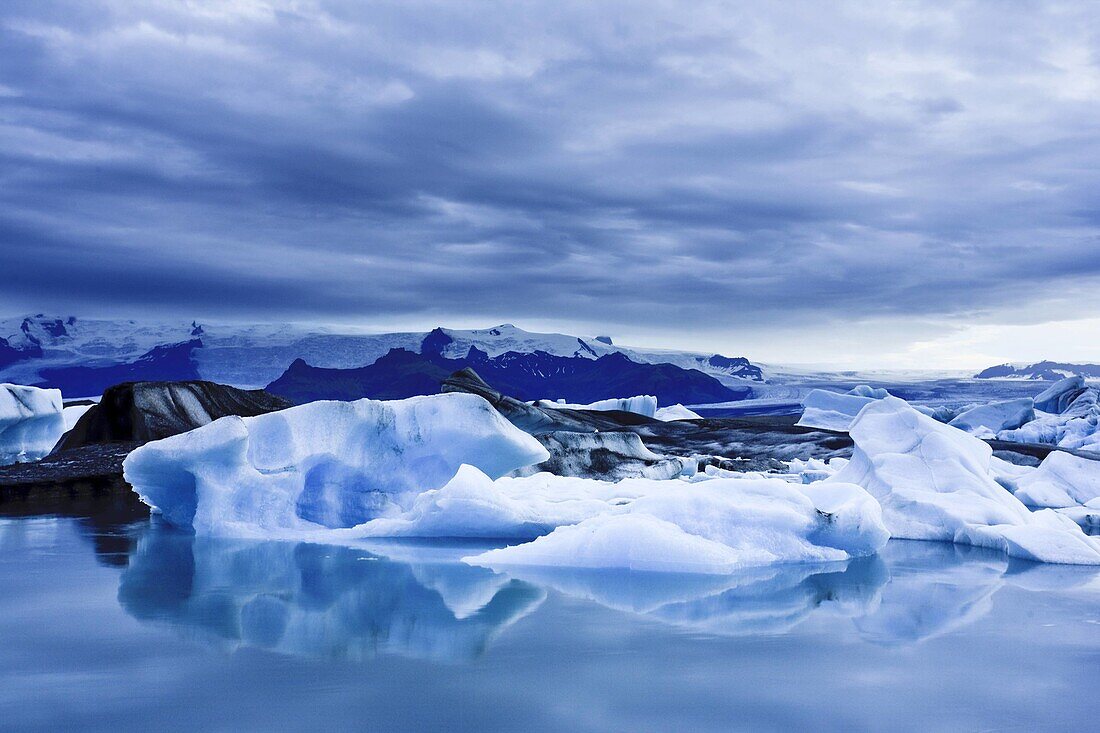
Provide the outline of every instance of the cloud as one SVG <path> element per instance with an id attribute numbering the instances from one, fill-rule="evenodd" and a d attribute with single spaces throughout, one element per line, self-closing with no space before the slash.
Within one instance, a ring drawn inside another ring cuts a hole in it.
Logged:
<path id="1" fill-rule="evenodd" d="M 0 293 L 4 310 L 143 313 L 351 322 L 517 320 L 646 335 L 648 342 L 682 342 L 690 331 L 729 351 L 756 333 L 830 332 L 867 322 L 921 330 L 910 341 L 928 342 L 928 323 L 949 332 L 973 322 L 1009 324 L 1098 315 L 1095 298 L 1066 303 L 1065 293 L 1092 293 L 1100 283 L 1100 96 L 1100 33 L 1087 8 L 1068 3 L 870 6 L 854 2 L 828 9 L 816 3 L 712 4 L 337 2 L 158 2 L 131 0 L 55 3 L 13 0 L 0 7 L 0 270 L 16 273 Z M 839 355 L 827 342 L 806 338 L 807 362 Z M 842 350 L 875 355 L 878 338 Z"/>

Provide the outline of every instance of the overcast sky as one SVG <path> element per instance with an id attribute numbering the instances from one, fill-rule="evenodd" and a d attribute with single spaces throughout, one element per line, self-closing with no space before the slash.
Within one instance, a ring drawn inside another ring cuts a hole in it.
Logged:
<path id="1" fill-rule="evenodd" d="M 850 3 L 377 2 L 305 0 L 2 0 L 0 18 L 0 312 L 314 322 L 396 328 L 485 326 L 506 321 L 528 328 L 611 335 L 625 343 L 715 350 L 762 360 L 876 366 L 972 367 L 1009 359 L 1100 359 L 1100 5 L 1094 2 Z"/>

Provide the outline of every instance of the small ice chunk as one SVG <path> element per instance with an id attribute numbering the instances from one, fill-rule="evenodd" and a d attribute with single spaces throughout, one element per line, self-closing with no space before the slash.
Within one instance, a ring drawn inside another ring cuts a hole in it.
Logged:
<path id="1" fill-rule="evenodd" d="M 683 405 L 678 403 L 674 405 L 658 408 L 653 416 L 659 420 L 664 421 L 668 421 L 692 419 L 700 419 L 701 416 Z"/>

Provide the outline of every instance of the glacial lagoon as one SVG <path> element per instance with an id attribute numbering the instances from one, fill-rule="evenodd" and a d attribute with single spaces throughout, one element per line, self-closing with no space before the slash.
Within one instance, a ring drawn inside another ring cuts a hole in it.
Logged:
<path id="1" fill-rule="evenodd" d="M 118 730 L 622 731 L 1091 729 L 1097 722 L 1093 697 L 1100 681 L 1100 570 L 1012 561 L 1003 555 L 951 544 L 892 540 L 878 556 L 825 565 L 782 565 L 717 576 L 527 568 L 511 575 L 465 565 L 461 558 L 496 545 L 466 542 L 382 542 L 352 546 L 194 537 L 152 520 L 116 523 L 77 518 L 32 517 L 0 520 L 0 727 L 6 730 Z"/>

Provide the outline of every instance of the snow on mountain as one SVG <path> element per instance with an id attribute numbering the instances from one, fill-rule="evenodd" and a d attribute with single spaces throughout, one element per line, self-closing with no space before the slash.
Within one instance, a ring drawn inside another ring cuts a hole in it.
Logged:
<path id="1" fill-rule="evenodd" d="M 1057 362 L 1045 360 L 1031 364 L 1017 364 L 1007 363 L 987 368 L 974 376 L 979 379 L 1025 379 L 1055 381 L 1065 378 L 1079 375 L 1088 379 L 1100 379 L 1100 364 L 1078 364 Z"/>
<path id="2" fill-rule="evenodd" d="M 618 351 L 638 363 L 669 363 L 688 369 L 698 369 L 731 386 L 763 382 L 762 370 L 743 358 L 731 358 L 716 354 L 638 349 L 613 345 L 610 338 L 584 338 L 566 334 L 529 332 L 510 324 L 471 330 L 439 328 L 426 332 L 366 333 L 295 324 L 255 325 L 65 318 L 40 314 L 0 321 L 0 379 L 22 384 L 41 384 L 43 370 L 73 367 L 104 367 L 134 362 L 157 347 L 199 339 L 202 345 L 193 352 L 195 366 L 201 378 L 247 388 L 259 388 L 278 378 L 295 359 L 302 359 L 312 366 L 327 368 L 351 368 L 369 365 L 395 347 L 419 353 L 426 339 L 446 358 L 464 358 L 473 347 L 493 357 L 509 352 L 529 353 L 540 351 L 559 356 L 595 359 Z"/>

